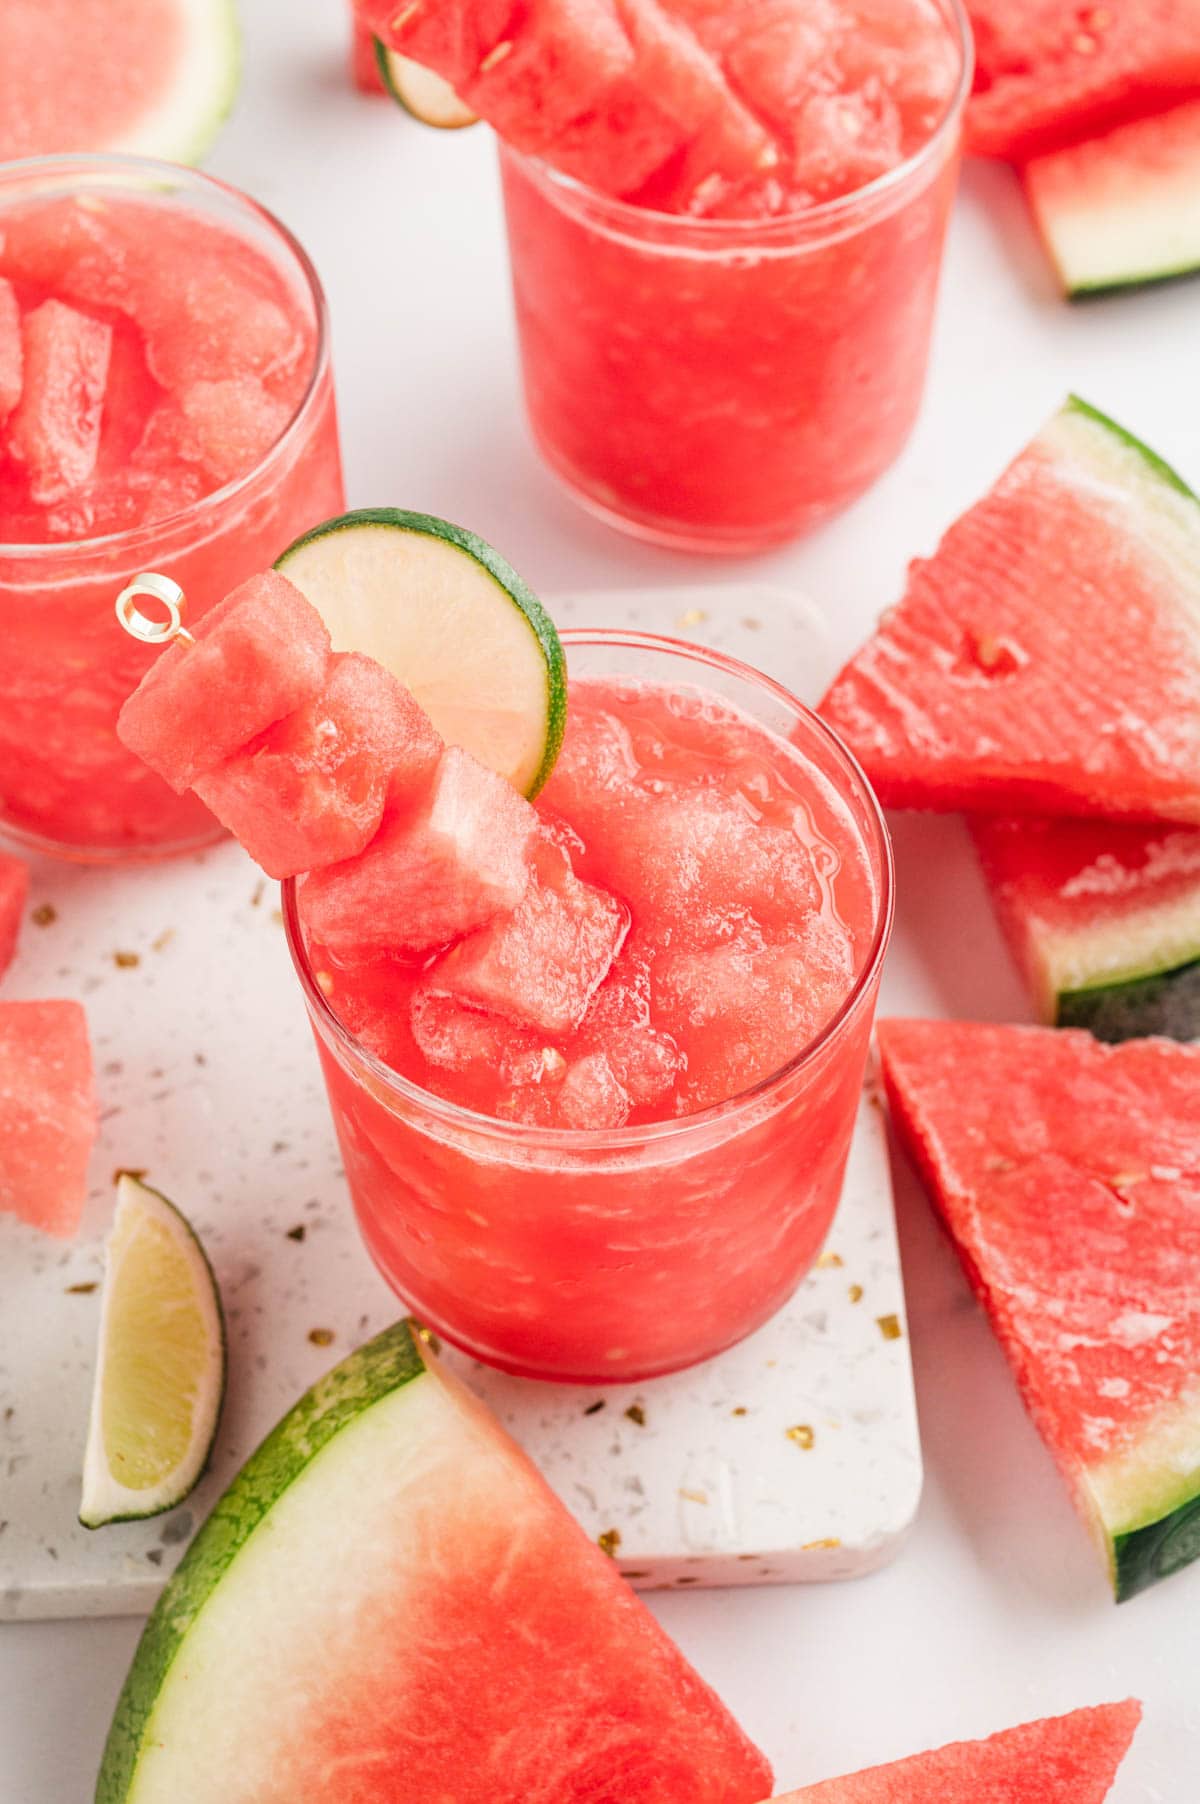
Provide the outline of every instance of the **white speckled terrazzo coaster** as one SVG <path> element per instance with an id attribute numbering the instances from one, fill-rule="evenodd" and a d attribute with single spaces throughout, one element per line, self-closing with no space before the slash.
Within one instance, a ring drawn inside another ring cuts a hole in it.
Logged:
<path id="1" fill-rule="evenodd" d="M 37 863 L 21 951 L 3 989 L 6 997 L 78 996 L 88 1008 L 104 1117 L 90 1200 L 79 1238 L 64 1246 L 0 1216 L 0 1618 L 137 1613 L 148 1609 L 196 1523 L 271 1424 L 328 1365 L 394 1317 L 398 1307 L 358 1243 L 301 1000 L 286 953 L 274 890 L 229 843 L 200 856 L 122 872 Z M 517 1381 L 448 1355 L 531 1452 L 563 1499 L 638 1585 L 729 1584 L 846 1577 L 881 1563 L 912 1520 L 920 1485 L 920 1456 L 881 1116 L 865 1101 L 841 1207 L 823 1259 L 785 1310 L 753 1338 L 707 1365 L 665 1380 L 598 1391 Z M 75 1521 L 114 1168 L 141 1168 L 189 1213 L 212 1255 L 226 1305 L 230 1342 L 230 1387 L 212 1471 L 183 1507 L 154 1521 L 87 1532 Z M 780 591 L 730 584 L 716 589 L 596 596 L 554 608 L 556 618 L 704 637 L 812 697 L 830 672 L 820 619 Z"/>

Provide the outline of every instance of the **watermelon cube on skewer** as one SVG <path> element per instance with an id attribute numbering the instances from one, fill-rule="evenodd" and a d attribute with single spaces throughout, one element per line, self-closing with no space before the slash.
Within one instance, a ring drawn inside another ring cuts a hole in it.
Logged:
<path id="1" fill-rule="evenodd" d="M 14 958 L 29 885 L 29 868 L 24 862 L 0 853 L 0 978 L 4 975 Z"/>
<path id="2" fill-rule="evenodd" d="M 282 718 L 316 698 L 328 680 L 331 651 L 329 634 L 318 613 L 285 577 L 269 572 L 248 579 L 201 618 L 194 628 L 195 644 L 174 642 L 156 660 L 121 710 L 117 732 L 123 743 L 181 792 Z"/>
<path id="3" fill-rule="evenodd" d="M 947 1804 L 979 1804 L 1104 1804 L 1141 1717 L 1141 1705 L 1133 1699 L 1071 1711 L 1064 1715 L 1023 1724 L 981 1740 L 957 1742 L 882 1766 L 808 1786 L 775 1800 L 775 1804 Z"/>
<path id="4" fill-rule="evenodd" d="M 333 951 L 360 956 L 373 950 L 425 951 L 471 932 L 520 903 L 530 877 L 529 848 L 539 822 L 534 808 L 507 783 L 459 747 L 449 747 L 442 753 L 429 790 L 418 802 L 391 811 L 374 840 L 357 857 L 312 873 L 300 891 L 298 908 L 310 933 Z"/>
<path id="5" fill-rule="evenodd" d="M 1163 460 L 1101 413 L 1072 397 L 981 500 L 949 529 L 933 557 L 912 564 L 905 595 L 835 680 L 819 709 L 855 752 L 885 805 L 1004 814 L 1025 813 L 1200 821 L 1200 501 Z"/>
<path id="6" fill-rule="evenodd" d="M 7 423 L 7 450 L 14 461 L 27 467 L 31 498 L 41 505 L 60 500 L 89 479 L 96 468 L 113 328 L 52 298 L 29 311 L 22 320 L 22 384 L 18 401 Z"/>
<path id="7" fill-rule="evenodd" d="M 1200 1557 L 1200 1086 L 1200 1047 L 1147 1038 L 1108 1046 L 1082 1031 L 954 1022 L 888 1020 L 877 1027 L 883 1072 L 894 1122 L 919 1168 L 989 1315 L 1028 1407 L 1102 1553 L 1119 1602 Z"/>
<path id="8" fill-rule="evenodd" d="M 349 859 L 364 849 L 378 830 L 389 798 L 397 803 L 414 794 L 430 779 L 442 749 L 442 741 L 410 693 L 380 665 L 359 653 L 335 654 L 328 683 L 318 697 L 287 716 L 193 784 L 198 795 L 270 877 L 283 878 Z"/>
<path id="9" fill-rule="evenodd" d="M 1061 1026 L 1084 1027 L 1106 1042 L 1157 1034 L 1181 1040 L 1200 1039 L 1200 828 L 1143 827 L 1127 823 L 977 817 L 970 826 L 996 912 L 1041 1020 Z"/>
<path id="10" fill-rule="evenodd" d="M 87 1168 L 98 1124 L 86 1014 L 76 1001 L 0 1001 L 0 1207 L 52 1235 L 68 1238 L 77 1228 L 87 1194 Z"/>

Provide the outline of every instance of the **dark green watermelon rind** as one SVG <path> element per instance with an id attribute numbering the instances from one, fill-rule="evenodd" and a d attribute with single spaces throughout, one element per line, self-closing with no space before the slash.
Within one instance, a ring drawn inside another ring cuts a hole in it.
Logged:
<path id="1" fill-rule="evenodd" d="M 1058 992 L 1055 1026 L 1084 1028 L 1101 1041 L 1116 1043 L 1129 1039 L 1160 1036 L 1185 1042 L 1200 1038 L 1200 957 L 1172 969 L 1123 982 Z"/>
<path id="2" fill-rule="evenodd" d="M 1166 269 L 1124 277 L 1115 277 L 1099 282 L 1078 284 L 1066 287 L 1066 298 L 1073 303 L 1083 303 L 1160 287 L 1171 282 L 1200 277 L 1200 248 L 1193 256 L 1188 256 L 1183 262 Z"/>
<path id="3" fill-rule="evenodd" d="M 1113 1583 L 1116 1602 L 1124 1602 L 1200 1558 L 1200 1492 L 1156 1521 L 1112 1537 Z"/>
<path id="4" fill-rule="evenodd" d="M 481 565 L 524 615 L 545 657 L 547 670 L 546 735 L 542 761 L 525 795 L 532 800 L 548 780 L 561 748 L 566 724 L 567 667 L 563 647 L 553 622 L 540 600 L 504 557 L 476 533 L 439 517 L 399 508 L 365 508 L 352 511 L 320 524 L 298 537 L 275 561 L 275 568 L 286 575 L 286 561 L 307 544 L 334 532 L 369 526 L 395 528 L 424 535 L 451 544 Z"/>
<path id="5" fill-rule="evenodd" d="M 97 1782 L 94 1804 L 124 1804 L 134 1783 L 139 1756 L 164 1681 L 189 1632 L 213 1590 L 283 1494 L 347 1425 L 427 1371 L 415 1322 L 403 1319 L 376 1337 L 318 1381 L 266 1437 L 203 1524 L 149 1618 L 116 1707 Z"/>
<path id="6" fill-rule="evenodd" d="M 1076 394 L 1070 393 L 1063 409 L 1065 413 L 1077 413 L 1103 428 L 1112 435 L 1123 445 L 1137 454 L 1153 475 L 1177 492 L 1200 505 L 1200 498 L 1171 465 L 1133 434 Z"/>

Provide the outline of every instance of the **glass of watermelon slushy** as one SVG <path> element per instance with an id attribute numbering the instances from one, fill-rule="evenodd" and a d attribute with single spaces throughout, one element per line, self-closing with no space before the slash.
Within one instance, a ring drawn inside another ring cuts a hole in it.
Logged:
<path id="1" fill-rule="evenodd" d="M 204 844 L 221 830 L 193 794 L 178 795 L 116 740 L 117 713 L 156 653 L 113 627 L 117 592 L 140 571 L 165 569 L 183 586 L 192 618 L 265 566 L 310 523 L 340 510 L 343 499 L 325 304 L 317 276 L 301 247 L 275 219 L 245 196 L 191 170 L 129 157 L 39 158 L 0 169 L 0 830 L 40 850 L 89 861 L 156 856 Z"/>
<path id="2" fill-rule="evenodd" d="M 830 730 L 774 682 L 712 651 L 625 632 L 567 632 L 571 712 L 560 759 L 536 804 L 551 866 L 568 850 L 579 880 L 566 879 L 579 917 L 561 949 L 515 925 L 468 1007 L 453 999 L 470 941 L 434 959 L 329 952 L 302 924 L 295 882 L 284 883 L 284 919 L 317 1041 L 354 1205 L 366 1244 L 387 1281 L 425 1322 L 479 1358 L 520 1374 L 580 1382 L 637 1380 L 703 1360 L 748 1334 L 782 1305 L 815 1259 L 833 1219 L 858 1103 L 893 901 L 887 830 L 866 780 Z M 559 953 L 582 966 L 603 941 L 602 981 L 569 1024 L 532 1031 L 513 1025 L 518 989 L 527 1022 Z M 614 955 L 613 910 L 623 917 Z"/>
<path id="3" fill-rule="evenodd" d="M 613 198 L 501 142 L 500 159 L 527 412 L 539 451 L 579 502 L 611 524 L 653 541 L 701 552 L 752 553 L 808 530 L 862 494 L 897 457 L 914 422 L 923 388 L 945 230 L 957 179 L 962 111 L 971 83 L 970 33 L 959 0 L 813 0 L 808 17 L 816 41 L 827 31 L 837 54 L 814 47 L 811 70 L 767 35 L 752 66 L 733 6 L 708 8 L 710 18 L 727 21 L 734 45 L 721 53 L 786 149 L 775 176 L 738 187 L 717 175 L 678 186 L 674 167 L 632 198 Z M 844 86 L 823 93 L 826 66 Z"/>

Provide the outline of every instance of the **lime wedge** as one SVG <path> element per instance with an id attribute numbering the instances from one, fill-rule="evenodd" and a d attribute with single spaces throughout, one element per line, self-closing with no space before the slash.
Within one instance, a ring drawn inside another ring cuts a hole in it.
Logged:
<path id="1" fill-rule="evenodd" d="M 447 743 L 461 746 L 528 796 L 534 796 L 550 774 L 562 741 L 567 703 L 565 659 L 554 625 L 528 586 L 496 551 L 478 536 L 439 518 L 397 509 L 366 509 L 329 520 L 301 537 L 279 558 L 276 567 L 294 583 L 323 617 L 336 651 L 357 651 L 376 659 L 411 690 Z"/>
<path id="2" fill-rule="evenodd" d="M 397 52 L 388 49 L 380 40 L 375 39 L 375 54 L 384 88 L 402 108 L 421 123 L 443 130 L 460 129 L 478 122 L 478 116 L 459 97 L 450 85 L 436 72 Z"/>
<path id="3" fill-rule="evenodd" d="M 192 1490 L 206 1465 L 214 1439 L 225 1387 L 226 1363 L 224 1324 L 215 1279 L 199 1240 L 181 1213 L 168 1200 L 127 1174 L 119 1178 L 117 1212 L 107 1244 L 99 1344 L 84 1469 L 80 1521 L 88 1527 L 151 1516 L 174 1507 Z"/>

